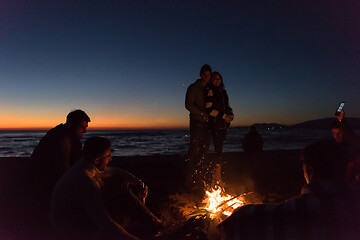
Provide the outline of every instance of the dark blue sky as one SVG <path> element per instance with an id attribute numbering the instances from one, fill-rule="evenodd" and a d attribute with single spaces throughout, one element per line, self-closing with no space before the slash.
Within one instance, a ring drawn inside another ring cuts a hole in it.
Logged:
<path id="1" fill-rule="evenodd" d="M 80 108 L 88 112 L 92 120 L 91 127 L 141 127 L 188 126 L 188 113 L 184 107 L 184 98 L 187 86 L 196 80 L 201 66 L 206 62 L 222 74 L 235 115 L 234 125 L 248 125 L 261 122 L 274 122 L 291 124 L 313 119 L 332 116 L 339 101 L 346 101 L 346 115 L 360 118 L 360 1 L 349 1 L 148 1 L 14 1 L 4 0 L 0 7 L 0 112 L 2 117 L 0 127 L 48 127 L 64 120 L 64 116 L 73 109 Z"/>

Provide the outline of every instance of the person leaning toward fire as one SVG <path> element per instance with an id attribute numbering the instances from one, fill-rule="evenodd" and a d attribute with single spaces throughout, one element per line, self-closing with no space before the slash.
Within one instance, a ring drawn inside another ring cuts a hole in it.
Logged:
<path id="1" fill-rule="evenodd" d="M 194 190 L 199 189 L 203 189 L 202 184 L 205 172 L 205 156 L 208 152 L 210 137 L 210 132 L 208 124 L 209 118 L 208 114 L 205 111 L 205 97 L 207 93 L 207 85 L 210 79 L 212 71 L 211 67 L 206 64 L 201 67 L 200 74 L 200 79 L 197 79 L 196 82 L 191 84 L 187 89 L 185 101 L 185 107 L 190 113 L 190 140 L 188 153 L 189 157 L 187 174 L 186 179 L 186 184 Z"/>
<path id="2" fill-rule="evenodd" d="M 127 231 L 120 223 L 123 215 L 127 215 L 133 225 L 140 224 L 137 234 L 144 233 L 155 234 L 162 222 L 144 205 L 143 199 L 147 197 L 148 189 L 142 181 L 123 169 L 108 167 L 108 163 L 112 160 L 111 155 L 111 143 L 108 139 L 100 137 L 91 137 L 85 141 L 82 158 L 69 170 L 60 178 L 53 192 L 51 205 L 50 220 L 51 225 L 59 237 L 63 237 L 63 239 L 138 239 Z M 107 188 L 110 184 L 111 188 Z"/>
<path id="3" fill-rule="evenodd" d="M 360 183 L 360 138 L 352 129 L 349 125 L 345 117 L 345 113 L 343 109 L 342 109 L 333 122 L 331 126 L 332 134 L 333 138 L 340 148 L 345 156 L 345 160 L 348 164 L 347 175 L 348 180 L 351 181 Z"/>
<path id="4" fill-rule="evenodd" d="M 236 239 L 337 239 L 360 239 L 360 228 L 358 227 L 360 223 L 360 186 L 356 184 L 346 182 L 345 178 L 346 166 L 341 151 L 336 143 L 330 140 L 322 140 L 308 146 L 303 150 L 302 157 L 302 161 L 304 177 L 307 183 L 303 188 L 300 196 L 290 199 L 283 203 L 277 204 L 252 204 L 241 207 L 237 210 L 228 218 L 218 225 L 218 229 L 220 230 L 223 240 Z"/>
<path id="5" fill-rule="evenodd" d="M 216 184 L 220 184 L 221 180 L 221 174 L 222 154 L 223 144 L 225 140 L 226 136 L 227 129 L 230 125 L 231 121 L 234 119 L 234 115 L 231 107 L 230 107 L 228 95 L 225 89 L 222 77 L 219 72 L 214 72 L 212 73 L 206 100 L 205 110 L 209 117 L 209 123 L 211 134 L 213 140 L 214 146 L 214 153 L 215 157 L 214 162 L 210 162 L 210 167 L 212 174 L 212 185 Z"/>
<path id="6" fill-rule="evenodd" d="M 91 118 L 82 110 L 78 109 L 71 112 L 67 115 L 65 124 L 61 124 L 49 130 L 44 137 L 43 136 L 33 151 L 29 159 L 27 182 L 30 186 L 28 188 L 32 195 L 36 195 L 37 199 L 35 200 L 41 209 L 45 211 L 49 211 L 52 190 L 59 179 L 74 163 L 80 159 L 81 155 L 82 145 L 80 141 L 87 128 Z"/>

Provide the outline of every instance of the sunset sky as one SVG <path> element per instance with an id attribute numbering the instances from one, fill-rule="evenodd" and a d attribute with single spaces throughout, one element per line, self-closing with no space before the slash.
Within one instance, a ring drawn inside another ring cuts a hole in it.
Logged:
<path id="1" fill-rule="evenodd" d="M 235 116 L 233 126 L 275 122 L 285 124 L 293 124 L 326 117 L 332 117 L 339 102 L 346 101 L 345 111 L 347 116 L 360 117 L 360 1 L 354 0 L 336 1 L 299 1 L 295 0 L 261 1 L 229 1 L 163 0 L 75 1 L 61 0 L 25 1 L 1 0 L 0 8 L 0 128 L 50 128 L 64 121 L 69 111 L 79 108 L 87 112 L 91 119 L 90 128 L 153 128 L 188 127 L 188 112 L 184 106 L 186 88 L 199 77 L 200 67 L 206 63 L 222 74 Z"/>

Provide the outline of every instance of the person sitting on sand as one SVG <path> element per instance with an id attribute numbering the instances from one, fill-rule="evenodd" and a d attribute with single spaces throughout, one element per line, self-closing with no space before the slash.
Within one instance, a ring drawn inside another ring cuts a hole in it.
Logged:
<path id="1" fill-rule="evenodd" d="M 252 153 L 261 152 L 263 148 L 263 141 L 261 135 L 256 131 L 256 127 L 254 125 L 250 127 L 249 131 L 244 137 L 242 143 L 242 147 L 245 153 Z"/>
<path id="2" fill-rule="evenodd" d="M 82 145 L 80 141 L 87 128 L 91 118 L 83 111 L 79 109 L 71 112 L 67 115 L 65 124 L 60 124 L 54 128 L 50 129 L 40 141 L 33 151 L 29 159 L 28 176 L 30 185 L 28 190 L 38 197 L 37 201 L 40 208 L 46 211 L 49 211 L 52 190 L 59 179 L 74 163 L 80 159 L 81 155 Z"/>
<path id="3" fill-rule="evenodd" d="M 247 205 L 236 210 L 231 216 L 220 223 L 218 227 L 224 240 L 235 239 L 360 239 L 360 230 L 358 227 L 360 223 L 360 186 L 346 182 L 345 177 L 346 165 L 343 160 L 341 152 L 336 144 L 330 140 L 323 140 L 305 147 L 302 158 L 304 177 L 307 183 L 303 188 L 300 196 L 279 204 L 269 204 Z"/>
<path id="4" fill-rule="evenodd" d="M 332 133 L 333 138 L 343 150 L 346 155 L 346 161 L 349 162 L 359 157 L 360 157 L 360 138 L 350 127 L 345 117 L 345 111 L 343 110 L 342 109 L 340 113 L 332 123 L 331 127 Z"/>
<path id="5" fill-rule="evenodd" d="M 145 232 L 148 227 L 154 227 L 147 230 L 155 230 L 162 222 L 151 212 L 147 209 L 142 201 L 147 195 L 148 189 L 143 182 L 125 170 L 117 168 L 112 168 L 107 166 L 111 159 L 111 143 L 108 139 L 100 137 L 92 137 L 85 141 L 83 152 L 83 157 L 69 170 L 62 176 L 56 185 L 53 192 L 51 205 L 50 220 L 51 225 L 57 234 L 65 239 L 137 239 L 115 220 L 115 217 L 121 218 L 123 214 L 127 211 L 144 224 L 140 232 Z M 136 190 L 139 196 L 135 195 Z M 107 188 L 110 184 L 111 188 Z"/>
<path id="6" fill-rule="evenodd" d="M 350 181 L 360 183 L 360 137 L 352 130 L 348 124 L 346 119 L 344 110 L 341 110 L 340 114 L 337 117 L 333 122 L 331 126 L 332 134 L 333 138 L 338 145 L 341 149 L 345 157 L 344 158 L 348 165 L 347 170 L 347 179 Z"/>

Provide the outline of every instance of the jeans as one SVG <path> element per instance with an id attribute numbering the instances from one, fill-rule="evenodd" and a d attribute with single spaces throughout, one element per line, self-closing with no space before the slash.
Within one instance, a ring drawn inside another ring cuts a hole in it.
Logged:
<path id="1" fill-rule="evenodd" d="M 214 153 L 215 157 L 214 164 L 221 164 L 222 152 L 223 148 L 223 144 L 225 140 L 226 136 L 227 129 L 212 129 L 211 132 L 214 144 Z"/>
<path id="2" fill-rule="evenodd" d="M 187 185 L 195 185 L 201 188 L 202 181 L 204 181 L 206 171 L 207 171 L 206 155 L 208 152 L 211 137 L 210 133 L 210 129 L 207 123 L 202 122 L 190 119 L 190 141 L 188 155 L 189 153 L 189 159 L 187 175 Z"/>

